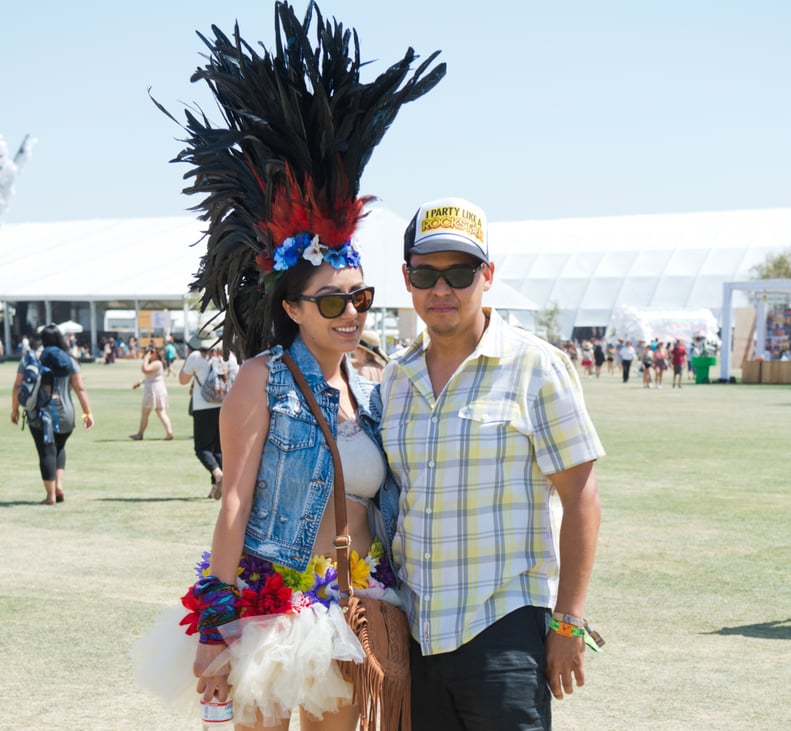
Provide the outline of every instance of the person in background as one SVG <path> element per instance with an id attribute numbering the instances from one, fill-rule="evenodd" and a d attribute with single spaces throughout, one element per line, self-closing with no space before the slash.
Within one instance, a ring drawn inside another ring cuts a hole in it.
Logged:
<path id="1" fill-rule="evenodd" d="M 599 493 L 593 462 L 605 454 L 585 407 L 579 377 L 569 357 L 545 341 L 508 323 L 493 309 L 482 306 L 482 296 L 492 285 L 495 267 L 489 259 L 484 211 L 465 200 L 450 197 L 421 205 L 405 232 L 403 275 L 416 312 L 427 327 L 410 347 L 393 356 L 380 383 L 384 408 L 381 431 L 387 459 L 400 487 L 399 517 L 393 551 L 411 628 L 412 722 L 413 731 L 551 728 L 551 694 L 559 699 L 584 682 L 585 598 L 593 565 L 600 519 Z"/>
<path id="2" fill-rule="evenodd" d="M 600 340 L 595 338 L 594 343 L 594 355 L 595 375 L 597 379 L 600 377 L 602 367 L 605 361 L 605 353 Z"/>
<path id="3" fill-rule="evenodd" d="M 607 366 L 607 370 L 608 374 L 612 375 L 615 371 L 616 349 L 614 343 L 608 342 L 605 349 Z"/>
<path id="4" fill-rule="evenodd" d="M 82 409 L 82 421 L 85 428 L 90 431 L 95 424 L 78 361 L 70 355 L 65 337 L 53 323 L 44 327 L 41 333 L 42 352 L 39 359 L 52 373 L 51 382 L 42 382 L 41 389 L 45 390 L 46 405 L 26 412 L 27 421 L 38 453 L 40 474 L 47 494 L 40 504 L 51 505 L 65 501 L 64 482 L 66 463 L 66 443 L 75 428 L 76 417 L 72 396 L 72 390 L 76 395 Z M 12 391 L 11 422 L 17 424 L 20 417 L 19 390 L 23 381 L 26 362 L 24 357 L 20 362 Z"/>
<path id="5" fill-rule="evenodd" d="M 371 330 L 365 330 L 362 334 L 360 341 L 352 356 L 353 364 L 360 376 L 371 381 L 380 381 L 388 358 L 382 351 L 380 345 L 380 339 L 377 333 Z"/>
<path id="6" fill-rule="evenodd" d="M 202 333 L 191 337 L 187 344 L 190 350 L 179 374 L 179 382 L 183 385 L 191 385 L 194 450 L 198 459 L 211 475 L 211 488 L 207 498 L 221 499 L 223 478 L 222 463 L 222 453 L 219 426 L 220 403 L 206 401 L 201 392 L 201 386 L 209 376 L 212 359 L 219 339 L 213 333 Z"/>
<path id="7" fill-rule="evenodd" d="M 636 350 L 632 344 L 631 340 L 627 340 L 625 344 L 620 348 L 619 353 L 621 365 L 623 383 L 628 383 L 632 363 L 637 356 Z"/>
<path id="8" fill-rule="evenodd" d="M 177 357 L 177 353 L 173 336 L 169 335 L 163 351 L 165 368 L 165 375 L 174 375 L 172 367 Z"/>
<path id="9" fill-rule="evenodd" d="M 655 380 L 656 388 L 661 389 L 663 385 L 663 377 L 664 371 L 668 369 L 668 350 L 664 343 L 660 341 L 658 344 L 654 354 L 654 360 Z"/>
<path id="10" fill-rule="evenodd" d="M 687 357 L 687 351 L 684 345 L 684 341 L 680 339 L 676 341 L 671 351 L 671 360 L 673 368 L 672 387 L 681 389 L 682 385 L 684 367 Z"/>
<path id="11" fill-rule="evenodd" d="M 594 348 L 592 342 L 586 338 L 582 344 L 582 355 L 581 366 L 582 364 L 584 374 L 589 378 L 592 376 L 594 361 Z"/>
<path id="12" fill-rule="evenodd" d="M 144 386 L 139 427 L 135 434 L 130 435 L 131 440 L 142 441 L 148 424 L 150 414 L 153 409 L 166 431 L 165 440 L 173 440 L 174 436 L 170 420 L 167 412 L 168 406 L 168 394 L 164 379 L 164 367 L 161 354 L 156 347 L 148 347 L 143 357 L 141 369 L 144 375 L 144 379 L 132 385 L 134 389 Z"/>
<path id="13" fill-rule="evenodd" d="M 653 377 L 654 353 L 651 344 L 645 344 L 642 350 L 641 357 L 641 363 L 643 378 L 643 384 L 644 388 L 654 388 Z"/>

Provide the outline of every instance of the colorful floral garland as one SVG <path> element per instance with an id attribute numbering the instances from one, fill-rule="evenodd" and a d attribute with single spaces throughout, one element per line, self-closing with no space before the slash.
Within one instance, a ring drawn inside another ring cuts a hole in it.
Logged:
<path id="1" fill-rule="evenodd" d="M 186 634 L 191 635 L 200 632 L 202 642 L 216 643 L 216 626 L 234 619 L 275 614 L 299 613 L 316 602 L 326 606 L 340 601 L 336 562 L 326 557 L 314 555 L 304 572 L 299 572 L 247 554 L 243 555 L 237 573 L 238 580 L 233 592 L 235 599 L 234 612 L 228 613 L 229 592 L 217 587 L 228 587 L 209 575 L 210 553 L 204 552 L 195 569 L 199 579 L 180 600 L 188 612 L 179 624 L 185 627 Z M 367 556 L 361 558 L 355 550 L 350 551 L 351 583 L 354 589 L 380 591 L 396 587 L 396 579 L 380 541 L 376 537 Z M 215 604 L 221 599 L 224 611 L 219 612 Z"/>

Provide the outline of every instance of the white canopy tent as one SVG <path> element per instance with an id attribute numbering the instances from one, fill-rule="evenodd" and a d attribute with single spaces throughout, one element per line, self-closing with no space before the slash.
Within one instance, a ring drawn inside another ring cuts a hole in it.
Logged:
<path id="1" fill-rule="evenodd" d="M 739 292 L 749 292 L 754 294 L 765 295 L 769 293 L 785 293 L 786 297 L 791 297 L 791 279 L 776 279 L 772 280 L 756 280 L 745 282 L 727 282 L 722 285 L 722 343 L 720 373 L 721 380 L 726 381 L 730 380 L 732 340 L 731 326 L 732 320 L 732 303 L 735 294 Z M 766 313 L 766 297 L 758 297 L 755 342 L 760 349 L 765 339 Z"/>
<path id="2" fill-rule="evenodd" d="M 536 302 L 542 311 L 556 304 L 560 308 L 563 334 L 569 338 L 574 327 L 607 326 L 617 306 L 631 306 L 643 311 L 708 309 L 721 321 L 722 289 L 723 282 L 750 279 L 752 266 L 764 262 L 766 256 L 791 246 L 791 208 L 741 211 L 489 223 L 490 245 L 500 278 Z M 739 307 L 749 304 L 743 295 L 735 294 L 732 306 Z"/>
<path id="3" fill-rule="evenodd" d="M 695 310 L 706 307 L 721 321 L 723 283 L 750 279 L 750 268 L 791 245 L 791 209 L 489 223 L 491 257 L 495 263 L 495 285 L 483 300 L 531 328 L 533 313 L 559 306 L 563 336 L 569 337 L 576 326 L 607 326 L 617 306 L 628 305 L 644 310 Z M 205 224 L 191 217 L 118 219 L 4 225 L 0 229 L 0 303 L 44 302 L 48 310 L 51 302 L 83 303 L 80 316 L 68 315 L 96 334 L 95 305 L 101 302 L 125 302 L 137 308 L 137 303 L 156 301 L 176 309 L 187 308 L 188 285 L 198 266 L 202 248 L 189 246 L 199 241 Z M 412 308 L 401 277 L 402 239 L 406 221 L 384 208 L 375 208 L 358 230 L 367 280 L 377 287 L 376 308 Z M 748 305 L 745 294 L 735 291 L 732 307 Z M 85 302 L 90 305 L 90 317 L 85 317 Z M 9 318 L 5 318 L 7 339 Z"/>
<path id="4" fill-rule="evenodd" d="M 12 224 L 0 227 L 0 252 L 3 264 L 0 274 L 0 303 L 45 302 L 46 322 L 51 322 L 51 302 L 89 303 L 89 322 L 82 323 L 92 334 L 92 347 L 96 347 L 96 334 L 101 328 L 96 315 L 96 303 L 133 303 L 136 310 L 140 302 L 159 302 L 176 309 L 187 309 L 188 286 L 199 266 L 203 245 L 191 246 L 202 238 L 206 224 L 194 218 L 110 219 L 45 223 Z M 376 309 L 412 309 L 411 296 L 406 292 L 401 273 L 403 231 L 408 223 L 385 208 L 374 208 L 362 223 L 357 234 L 362 252 L 366 279 L 376 287 Z M 537 308 L 531 299 L 499 280 L 486 296 L 486 303 L 504 311 L 534 312 Z M 5 317 L 5 342 L 9 342 L 9 320 Z"/>

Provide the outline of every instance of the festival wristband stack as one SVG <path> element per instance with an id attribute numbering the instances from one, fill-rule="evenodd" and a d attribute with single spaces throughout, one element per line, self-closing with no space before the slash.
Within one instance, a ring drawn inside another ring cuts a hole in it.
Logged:
<path id="1" fill-rule="evenodd" d="M 238 590 L 234 587 L 221 581 L 212 575 L 198 580 L 193 588 L 193 592 L 200 605 L 200 618 L 198 624 L 201 644 L 222 644 L 224 640 L 218 628 L 221 626 L 237 619 L 237 608 Z"/>
<path id="2" fill-rule="evenodd" d="M 550 629 L 563 636 L 572 637 L 583 637 L 587 646 L 592 650 L 598 652 L 603 646 L 606 643 L 599 633 L 591 627 L 586 619 L 558 612 L 553 612 L 550 624 Z"/>

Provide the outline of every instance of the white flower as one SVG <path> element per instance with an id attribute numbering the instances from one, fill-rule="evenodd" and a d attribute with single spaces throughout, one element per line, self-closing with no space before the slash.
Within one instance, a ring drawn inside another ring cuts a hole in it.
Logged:
<path id="1" fill-rule="evenodd" d="M 303 258 L 311 262 L 315 266 L 319 266 L 323 260 L 324 251 L 327 248 L 321 246 L 318 235 L 315 235 L 311 240 L 310 245 L 303 251 Z"/>

